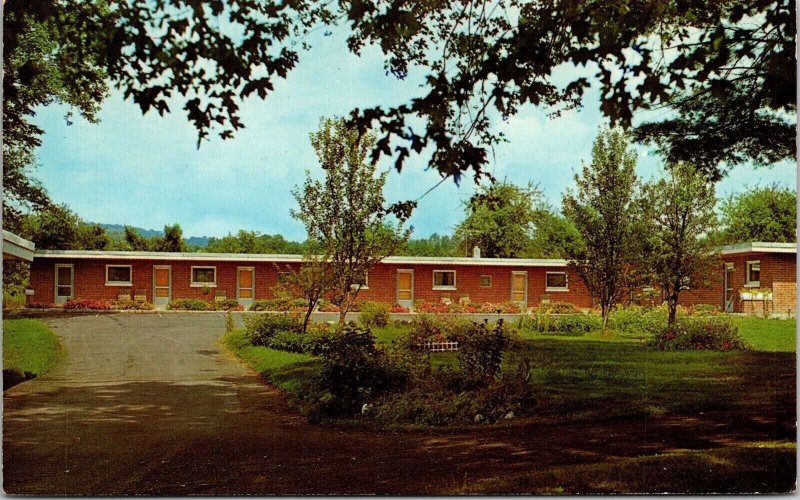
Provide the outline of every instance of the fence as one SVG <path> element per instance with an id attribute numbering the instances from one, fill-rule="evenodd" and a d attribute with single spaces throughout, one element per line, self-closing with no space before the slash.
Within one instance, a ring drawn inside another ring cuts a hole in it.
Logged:
<path id="1" fill-rule="evenodd" d="M 458 341 L 444 341 L 442 342 L 427 342 L 422 344 L 423 348 L 427 350 L 432 352 L 436 352 L 455 351 L 459 349 Z"/>

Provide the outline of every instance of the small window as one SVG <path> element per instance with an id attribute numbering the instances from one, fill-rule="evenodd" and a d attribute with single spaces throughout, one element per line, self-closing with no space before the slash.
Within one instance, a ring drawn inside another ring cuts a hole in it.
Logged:
<path id="1" fill-rule="evenodd" d="M 746 268 L 747 272 L 746 279 L 746 286 L 753 287 L 760 287 L 760 261 L 748 261 Z"/>
<path id="2" fill-rule="evenodd" d="M 433 271 L 433 289 L 456 289 L 456 271 Z"/>
<path id="3" fill-rule="evenodd" d="M 492 285 L 492 277 L 489 275 L 482 275 L 480 278 L 480 286 L 486 288 L 491 287 Z"/>
<path id="4" fill-rule="evenodd" d="M 216 268 L 212 266 L 205 267 L 197 266 L 193 266 L 191 269 L 191 286 L 216 286 Z"/>
<path id="5" fill-rule="evenodd" d="M 568 283 L 567 276 L 566 272 L 546 272 L 546 291 L 568 291 Z"/>
<path id="6" fill-rule="evenodd" d="M 293 273 L 287 272 L 278 272 L 277 281 L 279 285 L 285 285 L 290 283 L 291 279 L 291 274 Z"/>
<path id="7" fill-rule="evenodd" d="M 357 290 L 369 289 L 368 283 L 369 273 L 365 272 L 363 276 L 358 276 L 354 277 L 353 282 L 350 289 Z"/>
<path id="8" fill-rule="evenodd" d="M 106 286 L 132 286 L 132 270 L 130 265 L 106 265 Z"/>

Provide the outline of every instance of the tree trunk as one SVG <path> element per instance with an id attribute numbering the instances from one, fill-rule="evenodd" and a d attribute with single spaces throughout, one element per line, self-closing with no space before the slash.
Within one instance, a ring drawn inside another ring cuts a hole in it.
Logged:
<path id="1" fill-rule="evenodd" d="M 351 301 L 349 293 L 345 293 L 342 300 L 340 304 L 340 313 L 339 322 L 338 327 L 339 325 L 339 331 L 342 331 L 346 323 L 346 315 L 350 307 Z"/>
<path id="2" fill-rule="evenodd" d="M 312 313 L 313 313 L 313 309 L 315 308 L 317 301 L 315 300 L 311 301 L 310 299 L 309 304 L 304 318 L 302 332 L 305 334 L 307 331 L 308 324 Z"/>
<path id="3" fill-rule="evenodd" d="M 601 305 L 602 327 L 603 331 L 607 330 L 610 308 L 608 304 L 604 301 L 603 301 Z"/>
<path id="4" fill-rule="evenodd" d="M 678 293 L 674 293 L 669 295 L 668 300 L 668 327 L 673 327 L 676 321 L 677 308 L 678 302 Z"/>

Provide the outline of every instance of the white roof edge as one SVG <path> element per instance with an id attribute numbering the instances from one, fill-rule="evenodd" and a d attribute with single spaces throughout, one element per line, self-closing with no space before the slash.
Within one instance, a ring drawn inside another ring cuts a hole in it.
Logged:
<path id="1" fill-rule="evenodd" d="M 19 236 L 6 230 L 2 230 L 3 241 L 7 241 L 12 243 L 18 246 L 26 249 L 31 251 L 35 251 L 35 245 L 34 243 Z"/>
<path id="2" fill-rule="evenodd" d="M 724 255 L 728 255 L 742 253 L 797 253 L 797 243 L 761 242 L 748 242 L 737 244 L 721 246 L 717 250 Z"/>
<path id="3" fill-rule="evenodd" d="M 35 244 L 34 243 L 6 230 L 2 230 L 3 239 L 2 243 L 4 258 L 8 256 L 12 259 L 19 259 L 30 262 L 34 257 Z"/>
<path id="4" fill-rule="evenodd" d="M 298 262 L 302 262 L 304 256 L 293 254 L 255 254 L 233 253 L 148 252 L 138 251 L 91 251 L 69 250 L 37 250 L 33 256 L 37 258 L 110 259 L 145 260 L 176 260 L 199 261 Z M 567 261 L 562 259 L 524 259 L 502 258 L 437 257 L 397 256 L 389 256 L 382 263 L 394 264 L 442 265 L 446 264 L 492 266 L 520 266 L 563 267 L 567 265 Z"/>

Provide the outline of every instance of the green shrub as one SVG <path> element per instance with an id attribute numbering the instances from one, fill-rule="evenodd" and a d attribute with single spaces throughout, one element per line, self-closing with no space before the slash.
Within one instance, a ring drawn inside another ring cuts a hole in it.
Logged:
<path id="1" fill-rule="evenodd" d="M 259 346 L 270 347 L 271 338 L 280 332 L 302 333 L 302 322 L 296 315 L 285 314 L 270 314 L 246 316 L 244 320 L 246 336 L 252 345 Z"/>
<path id="2" fill-rule="evenodd" d="M 279 331 L 272 336 L 267 338 L 265 346 L 273 349 L 296 353 L 301 353 L 316 354 L 320 353 L 327 338 L 331 334 L 324 332 L 311 330 L 305 333 L 290 331 Z"/>
<path id="3" fill-rule="evenodd" d="M 473 323 L 472 327 L 465 330 L 463 338 L 459 342 L 459 348 L 458 359 L 461 372 L 468 380 L 486 382 L 492 380 L 499 372 L 504 353 L 511 343 L 511 337 L 502 319 L 492 326 L 485 322 L 479 324 Z"/>
<path id="4" fill-rule="evenodd" d="M 359 318 L 361 325 L 366 328 L 381 327 L 386 327 L 389 323 L 390 306 L 388 304 L 377 302 L 365 302 L 361 304 L 361 312 Z"/>
<path id="5" fill-rule="evenodd" d="M 728 318 L 718 317 L 686 317 L 678 319 L 672 328 L 665 328 L 661 331 L 649 342 L 649 346 L 659 350 L 712 350 L 725 351 L 746 349 L 746 345 L 739 335 L 737 327 Z"/>
<path id="6" fill-rule="evenodd" d="M 210 310 L 210 303 L 206 301 L 198 299 L 172 299 L 168 305 L 168 309 L 173 310 L 201 311 Z"/>
<path id="7" fill-rule="evenodd" d="M 412 328 L 405 340 L 411 349 L 416 349 L 424 343 L 432 341 L 459 341 L 464 339 L 468 331 L 474 327 L 474 322 L 466 318 L 450 315 L 428 314 L 420 314 L 411 321 Z"/>
<path id="8" fill-rule="evenodd" d="M 344 330 L 335 335 L 327 336 L 321 344 L 320 354 L 323 360 L 323 365 L 315 383 L 318 393 L 315 411 L 320 414 L 332 416 L 353 414 L 361 410 L 363 403 L 369 400 L 403 385 L 406 379 L 406 373 L 399 367 L 389 362 L 385 353 L 376 348 L 373 336 L 369 330 L 359 330 L 348 325 Z"/>
<path id="9" fill-rule="evenodd" d="M 226 333 L 230 333 L 235 329 L 235 325 L 233 317 L 230 310 L 226 313 L 225 320 Z"/>
<path id="10" fill-rule="evenodd" d="M 544 333 L 556 333 L 566 335 L 582 335 L 586 333 L 602 329 L 602 320 L 598 315 L 589 313 L 579 313 L 559 315 L 538 311 L 534 314 L 523 318 L 520 322 L 520 327 Z"/>
<path id="11" fill-rule="evenodd" d="M 644 307 L 636 305 L 629 305 L 624 307 L 620 306 L 611 313 L 609 320 L 609 326 L 613 329 L 624 333 L 633 334 L 649 334 L 654 335 L 662 331 L 667 324 L 668 314 L 666 307 Z"/>
<path id="12" fill-rule="evenodd" d="M 307 308 L 308 303 L 304 298 L 283 297 L 279 297 L 272 299 L 266 299 L 256 300 L 251 304 L 250 309 L 252 311 L 272 311 L 287 312 Z"/>
<path id="13" fill-rule="evenodd" d="M 722 311 L 721 306 L 712 305 L 708 304 L 696 304 L 691 309 L 691 314 L 697 316 L 705 316 L 716 315 L 721 314 Z"/>
<path id="14" fill-rule="evenodd" d="M 541 304 L 538 311 L 543 313 L 558 314 L 567 314 L 574 313 L 578 310 L 575 305 L 567 302 L 556 301 L 552 302 Z"/>
<path id="15" fill-rule="evenodd" d="M 141 302 L 130 299 L 120 299 L 113 302 L 113 308 L 123 310 L 150 310 L 154 309 L 154 304 L 147 302 Z"/>
<path id="16" fill-rule="evenodd" d="M 216 300 L 212 302 L 208 303 L 209 310 L 226 311 L 230 311 L 234 310 L 239 311 L 244 310 L 244 307 L 235 299 L 224 299 L 220 300 Z"/>

